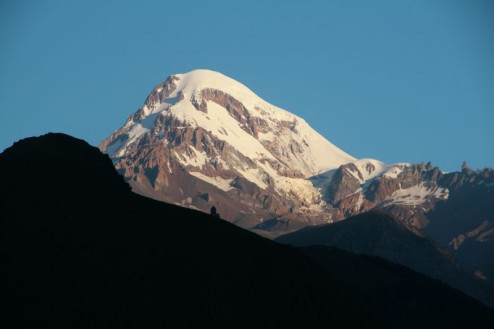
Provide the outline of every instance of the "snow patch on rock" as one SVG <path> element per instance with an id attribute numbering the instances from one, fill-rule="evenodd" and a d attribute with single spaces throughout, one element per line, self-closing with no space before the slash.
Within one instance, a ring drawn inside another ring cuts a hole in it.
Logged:
<path id="1" fill-rule="evenodd" d="M 430 199 L 435 198 L 440 200 L 444 200 L 448 199 L 449 195 L 449 191 L 447 188 L 443 188 L 435 186 L 429 186 L 423 182 L 419 184 L 405 189 L 401 189 L 395 192 L 385 200 L 385 203 L 392 203 L 400 205 L 405 205 L 416 206 L 422 204 Z"/>
<path id="2" fill-rule="evenodd" d="M 218 177 L 210 177 L 201 173 L 202 172 L 189 172 L 192 176 L 196 177 L 210 184 L 215 186 L 224 191 L 227 192 L 233 188 L 231 185 L 232 179 L 226 179 L 216 176 Z"/>

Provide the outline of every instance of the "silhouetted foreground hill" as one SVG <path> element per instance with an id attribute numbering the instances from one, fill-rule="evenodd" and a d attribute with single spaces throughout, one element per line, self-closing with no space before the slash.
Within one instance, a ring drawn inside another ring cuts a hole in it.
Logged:
<path id="1" fill-rule="evenodd" d="M 124 181 L 115 171 L 109 158 L 84 142 L 62 134 L 49 134 L 39 137 L 22 140 L 0 154 L 0 170 L 2 177 L 0 188 L 0 285 L 3 327 L 116 328 L 336 328 L 388 327 L 402 321 L 404 328 L 409 326 L 406 318 L 396 319 L 381 311 L 386 305 L 377 293 L 374 300 L 359 300 L 362 295 L 341 271 L 326 270 L 292 247 L 280 245 L 205 214 L 151 200 L 131 193 Z M 422 276 L 428 285 L 420 285 L 414 280 L 404 280 L 402 284 L 411 284 L 417 293 L 427 290 L 436 297 L 433 304 L 424 297 L 420 315 L 407 313 L 406 317 L 418 317 L 427 328 L 429 316 L 438 324 L 444 313 L 451 313 L 445 324 L 485 328 L 494 322 L 493 313 L 478 303 Z M 352 255 L 341 257 L 334 266 L 359 268 L 362 273 L 347 276 L 358 280 L 380 275 L 365 263 L 365 259 Z M 407 300 L 397 299 L 406 310 L 410 306 Z M 396 285 L 398 296 L 402 285 Z M 309 253 L 317 260 L 317 253 Z M 376 288 L 364 285 L 362 289 Z M 417 276 L 412 271 L 407 276 Z"/>
<path id="2" fill-rule="evenodd" d="M 228 223 L 201 213 L 151 200 L 131 193 L 123 178 L 116 173 L 109 158 L 84 142 L 62 134 L 50 134 L 37 138 L 30 138 L 20 141 L 0 155 L 0 171 L 2 175 L 0 237 L 1 263 L 0 288 L 3 305 L 1 321 L 15 320 L 20 327 L 146 328 L 293 328 L 360 327 L 366 323 L 379 324 L 371 315 L 359 309 L 344 292 L 328 280 L 325 272 L 312 264 L 310 260 L 291 248 L 277 244 Z"/>

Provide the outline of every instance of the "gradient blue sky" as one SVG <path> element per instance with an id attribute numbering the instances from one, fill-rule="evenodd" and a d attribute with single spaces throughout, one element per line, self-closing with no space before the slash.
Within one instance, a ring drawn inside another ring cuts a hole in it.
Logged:
<path id="1" fill-rule="evenodd" d="M 464 159 L 474 168 L 494 166 L 494 1 L 417 0 L 403 1 L 244 1 L 240 4 L 235 1 L 44 1 L 0 0 L 0 151 L 20 138 L 56 131 L 72 134 L 95 145 L 121 126 L 130 114 L 139 108 L 152 88 L 171 74 L 203 68 L 219 71 L 243 83 L 266 100 L 300 116 L 334 144 L 357 158 L 370 157 L 387 162 L 410 162 L 431 161 L 446 171 L 458 170 Z"/>

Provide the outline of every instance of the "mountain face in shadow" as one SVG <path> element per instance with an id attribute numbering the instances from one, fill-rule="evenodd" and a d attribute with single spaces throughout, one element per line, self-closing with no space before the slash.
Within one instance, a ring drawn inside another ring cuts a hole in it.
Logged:
<path id="1" fill-rule="evenodd" d="M 475 280 L 464 272 L 454 258 L 447 250 L 424 234 L 421 230 L 393 218 L 389 215 L 382 211 L 373 211 L 352 217 L 344 221 L 328 225 L 323 225 L 315 227 L 307 227 L 299 231 L 279 237 L 276 241 L 297 246 L 311 246 L 320 245 L 336 247 L 358 254 L 376 256 L 404 266 L 439 280 L 476 298 L 488 305 L 494 306 L 494 291 L 478 280 Z"/>
<path id="2" fill-rule="evenodd" d="M 460 292 L 398 264 L 391 263 L 381 258 L 361 255 L 356 255 L 337 248 L 318 245 L 301 247 L 299 249 L 324 268 L 335 278 L 335 282 L 351 296 L 357 300 L 366 301 L 367 307 L 384 319 L 394 328 L 441 328 L 482 327 L 489 328 L 491 324 L 476 322 L 481 319 L 476 310 L 471 308 L 466 314 L 464 304 L 458 302 L 464 297 Z"/>
<path id="3" fill-rule="evenodd" d="M 22 140 L 0 154 L 0 171 L 3 175 L 0 191 L 0 286 L 3 316 L 1 321 L 7 324 L 15 323 L 16 327 L 109 328 L 163 327 L 168 328 L 326 328 L 397 327 L 407 328 L 421 320 L 427 328 L 429 323 L 468 325 L 478 328 L 487 328 L 494 321 L 493 312 L 475 301 L 432 280 L 402 268 L 389 270 L 396 278 L 404 270 L 408 277 L 395 287 L 398 295 L 402 294 L 402 285 L 411 285 L 417 297 L 412 300 L 419 315 L 403 314 L 393 315 L 382 311 L 390 301 L 377 294 L 364 294 L 375 282 L 384 285 L 382 280 L 361 280 L 382 275 L 366 258 L 337 251 L 312 252 L 278 244 L 203 213 L 159 202 L 131 193 L 128 186 L 113 168 L 111 160 L 85 142 L 63 134 L 49 134 L 39 137 Z M 360 269 L 350 274 L 332 270 L 333 266 Z M 412 306 L 407 299 L 399 300 L 404 310 Z M 433 304 L 428 301 L 426 292 L 435 296 Z M 328 267 L 327 256 L 337 260 Z M 371 300 L 361 300 L 362 296 L 371 296 Z M 416 317 L 416 321 L 407 321 L 409 316 Z M 443 320 L 445 312 L 451 315 Z"/>
<path id="4" fill-rule="evenodd" d="M 451 175 L 449 183 L 451 192 L 448 202 L 440 203 L 426 215 L 430 220 L 429 224 L 424 231 L 443 245 L 448 247 L 451 252 L 461 263 L 465 270 L 476 276 L 490 286 L 494 287 L 494 197 L 494 183 L 486 183 L 494 177 L 492 169 L 487 169 L 480 171 L 474 171 L 465 167 L 459 175 Z"/>
<path id="5" fill-rule="evenodd" d="M 365 254 L 382 257 L 396 263 L 409 266 L 425 273 L 432 265 L 440 269 L 447 268 L 454 272 L 457 266 L 450 254 L 414 228 L 392 218 L 384 213 L 376 212 L 370 212 L 355 216 L 344 221 L 326 225 L 307 227 L 299 231 L 279 237 L 277 241 L 284 243 L 289 243 L 297 246 L 320 245 L 335 246 L 357 254 Z M 431 270 L 429 274 L 433 274 L 434 270 Z"/>

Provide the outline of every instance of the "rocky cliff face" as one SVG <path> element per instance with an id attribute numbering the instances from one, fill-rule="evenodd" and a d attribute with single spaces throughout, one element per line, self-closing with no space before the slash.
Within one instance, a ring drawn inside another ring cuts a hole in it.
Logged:
<path id="1" fill-rule="evenodd" d="M 444 175 L 437 167 L 433 167 L 430 163 L 426 165 L 422 164 L 416 165 L 403 163 L 391 165 L 387 165 L 373 159 L 363 159 L 339 167 L 332 175 L 331 180 L 322 185 L 323 199 L 333 207 L 332 212 L 335 219 L 340 219 L 355 215 L 373 209 L 385 209 L 396 218 L 421 229 L 428 224 L 424 214 L 433 208 L 438 201 L 447 200 L 449 193 L 448 184 L 444 184 L 441 180 Z"/>
<path id="2" fill-rule="evenodd" d="M 494 267 L 491 262 L 494 255 L 494 169 L 473 170 L 464 165 L 460 172 L 443 173 L 438 167 L 434 167 L 431 163 L 386 165 L 374 160 L 366 159 L 343 165 L 337 169 L 313 178 L 313 182 L 321 187 L 323 198 L 327 203 L 326 210 L 333 219 L 342 219 L 374 209 L 384 211 L 395 219 L 423 232 L 449 250 L 466 272 L 494 286 Z"/>
<path id="3" fill-rule="evenodd" d="M 370 158 L 343 165 L 329 174 L 330 178 L 321 179 L 317 176 L 313 179 L 322 189 L 323 198 L 328 204 L 328 208 L 336 219 L 346 218 L 373 209 L 383 209 L 395 218 L 420 229 L 428 227 L 430 223 L 430 218 L 438 205 L 448 205 L 458 202 L 458 195 L 478 200 L 485 199 L 494 200 L 494 170 L 489 168 L 475 171 L 467 167 L 458 172 L 444 173 L 438 168 L 429 163 L 413 164 L 401 164 L 387 165 Z M 473 209 L 476 203 L 471 200 L 466 204 L 462 202 L 466 212 L 479 212 Z M 486 204 L 478 207 L 484 211 L 487 220 L 490 207 Z M 474 227 L 467 226 L 459 234 L 466 232 Z M 480 225 L 482 220 L 475 224 Z"/>

